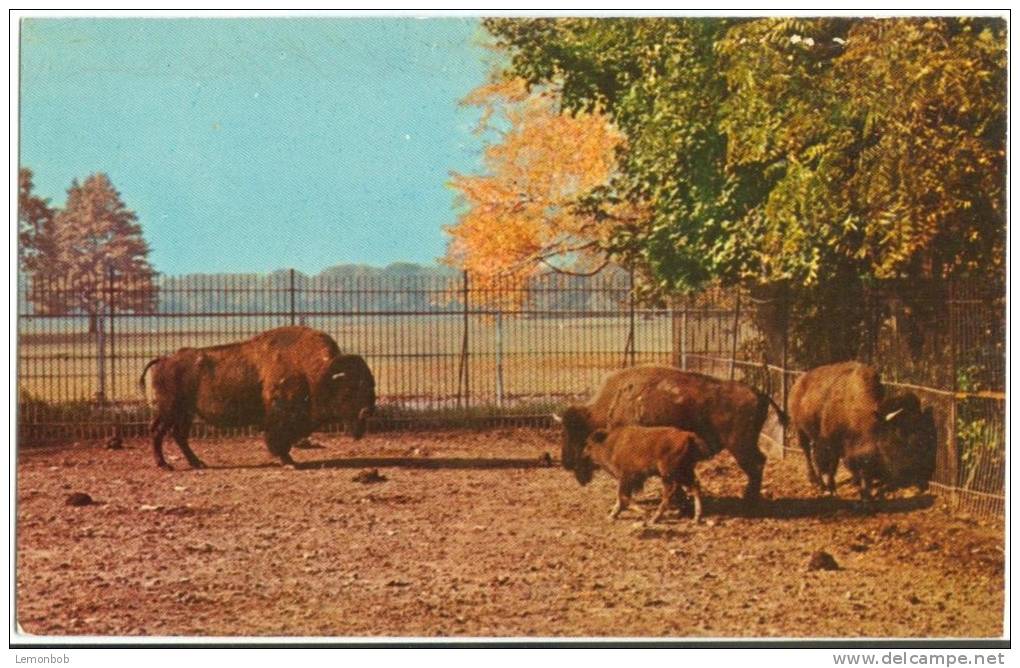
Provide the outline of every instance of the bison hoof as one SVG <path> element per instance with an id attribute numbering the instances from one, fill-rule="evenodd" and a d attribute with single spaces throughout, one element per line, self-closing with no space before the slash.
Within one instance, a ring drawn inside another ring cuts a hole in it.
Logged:
<path id="1" fill-rule="evenodd" d="M 194 469 L 203 469 L 207 467 L 201 460 L 195 459 L 197 460 L 189 461 L 190 467 Z"/>
<path id="2" fill-rule="evenodd" d="M 156 464 L 157 468 L 167 471 L 172 471 L 174 468 L 165 461 L 157 461 Z"/>

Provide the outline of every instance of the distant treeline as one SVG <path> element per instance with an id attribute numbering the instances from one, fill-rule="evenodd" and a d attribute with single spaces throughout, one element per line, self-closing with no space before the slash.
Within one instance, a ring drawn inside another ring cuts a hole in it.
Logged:
<path id="1" fill-rule="evenodd" d="M 292 309 L 299 313 L 350 311 L 362 312 L 385 311 L 456 311 L 463 308 L 464 282 L 462 273 L 449 267 L 435 265 L 429 266 L 400 262 L 380 268 L 359 264 L 346 264 L 330 267 L 315 275 L 284 269 L 265 274 L 190 274 L 160 277 L 158 281 L 157 310 L 162 313 L 241 313 L 286 312 Z M 527 309 L 565 311 L 615 310 L 627 303 L 629 286 L 626 272 L 610 268 L 595 278 L 548 273 L 538 276 L 525 288 Z M 490 304 L 492 300 L 472 299 L 472 295 L 480 296 L 477 290 L 469 285 L 468 300 Z M 486 290 L 522 290 L 509 282 L 505 288 L 486 286 Z"/>

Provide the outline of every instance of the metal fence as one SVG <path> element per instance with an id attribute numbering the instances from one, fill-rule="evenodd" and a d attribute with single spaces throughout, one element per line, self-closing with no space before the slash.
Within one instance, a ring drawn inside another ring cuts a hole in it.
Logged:
<path id="1" fill-rule="evenodd" d="M 57 282 L 40 286 L 22 285 L 18 329 L 19 434 L 23 442 L 69 438 L 98 438 L 112 433 L 141 434 L 148 419 L 138 377 L 147 360 L 185 346 L 205 346 L 245 339 L 272 327 L 296 323 L 323 330 L 335 338 L 343 350 L 363 354 L 375 375 L 379 400 L 378 426 L 415 422 L 507 421 L 545 423 L 553 408 L 588 395 L 607 372 L 627 365 L 671 361 L 671 323 L 669 309 L 639 309 L 632 299 L 631 277 L 623 271 L 586 279 L 555 274 L 537 277 L 525 287 L 505 285 L 472 287 L 464 275 L 387 277 L 308 277 L 290 271 L 269 275 L 160 277 L 151 309 L 119 309 L 123 287 L 112 273 L 95 291 L 95 307 L 72 314 L 51 307 L 75 297 L 73 288 Z"/>
<path id="2" fill-rule="evenodd" d="M 139 386 L 139 372 L 148 360 L 186 346 L 204 346 L 240 340 L 276 326 L 301 323 L 330 333 L 344 350 L 364 355 L 376 378 L 380 409 L 374 428 L 432 424 L 549 424 L 549 414 L 567 402 L 587 399 L 609 371 L 636 364 L 667 363 L 725 378 L 739 379 L 771 393 L 782 406 L 801 369 L 851 356 L 875 364 L 893 391 L 912 391 L 935 410 L 940 439 L 935 488 L 961 508 L 980 514 L 1003 515 L 1005 463 L 1005 299 L 979 286 L 915 286 L 873 290 L 819 316 L 802 307 L 788 292 L 715 289 L 675 300 L 669 306 L 645 307 L 634 301 L 633 277 L 622 270 L 587 278 L 550 274 L 535 277 L 527 286 L 497 285 L 473 286 L 464 275 L 355 276 L 311 277 L 285 270 L 274 274 L 160 277 L 154 286 L 135 286 L 111 273 L 87 291 L 55 280 L 44 285 L 20 284 L 18 328 L 19 443 L 143 434 L 149 417 Z M 771 455 L 783 455 L 791 438 L 771 416 L 763 431 Z M 859 328 L 852 351 L 832 343 L 846 327 L 835 318 Z"/>

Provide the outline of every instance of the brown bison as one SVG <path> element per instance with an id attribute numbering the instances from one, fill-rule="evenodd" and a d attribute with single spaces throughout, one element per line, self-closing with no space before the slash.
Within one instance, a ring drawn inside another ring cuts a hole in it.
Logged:
<path id="1" fill-rule="evenodd" d="M 745 501 L 755 502 L 759 496 L 765 458 L 758 448 L 757 440 L 771 404 L 784 424 L 787 417 L 769 396 L 739 382 L 723 380 L 666 366 L 638 366 L 616 372 L 609 376 L 589 404 L 568 407 L 556 420 L 563 424 L 562 466 L 573 471 L 580 484 L 586 484 L 592 479 L 592 461 L 582 454 L 586 440 L 595 429 L 613 429 L 625 425 L 670 426 L 695 433 L 704 441 L 713 456 L 724 448 L 729 451 L 749 479 L 744 494 Z"/>
<path id="2" fill-rule="evenodd" d="M 799 443 L 805 455 L 808 477 L 812 482 L 831 494 L 835 494 L 835 476 L 839 461 L 843 460 L 860 492 L 862 499 L 871 499 L 873 494 L 913 485 L 924 491 L 934 471 L 937 442 L 932 407 L 922 410 L 919 399 L 912 393 L 887 398 L 876 369 L 857 362 L 844 362 L 815 368 L 800 377 L 791 390 L 789 406 Z"/>
<path id="3" fill-rule="evenodd" d="M 357 355 L 342 354 L 334 340 L 324 333 L 305 327 L 290 326 L 270 330 L 244 342 L 201 348 L 182 348 L 174 354 L 149 361 L 142 372 L 141 383 L 156 414 L 150 424 L 155 462 L 160 468 L 169 468 L 162 451 L 162 439 L 170 432 L 190 465 L 198 469 L 204 465 L 187 444 L 190 427 L 195 416 L 219 427 L 263 426 L 267 448 L 285 464 L 293 464 L 289 452 L 292 445 L 326 422 L 341 421 L 356 440 L 364 434 L 367 417 L 375 410 L 374 378 L 363 358 Z"/>
<path id="4" fill-rule="evenodd" d="M 694 503 L 694 523 L 700 522 L 702 511 L 700 489 L 695 472 L 695 466 L 700 460 L 708 458 L 713 454 L 703 440 L 693 433 L 670 427 L 650 427 L 628 426 L 607 431 L 602 429 L 594 431 L 588 438 L 583 454 L 597 466 L 618 480 L 617 500 L 609 515 L 614 520 L 629 504 L 631 496 L 642 487 L 648 477 L 659 476 L 663 484 L 660 504 L 651 519 L 652 524 L 659 521 L 680 489 L 692 496 Z"/>

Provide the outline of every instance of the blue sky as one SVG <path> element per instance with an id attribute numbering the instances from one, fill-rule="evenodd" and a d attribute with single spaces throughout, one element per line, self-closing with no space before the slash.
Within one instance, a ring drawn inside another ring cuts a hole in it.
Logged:
<path id="1" fill-rule="evenodd" d="M 475 171 L 480 167 L 481 141 L 472 134 L 479 113 L 458 107 L 457 101 L 485 79 L 488 70 L 482 30 L 474 18 L 268 19 L 27 19 L 22 23 L 20 147 L 21 164 L 34 170 L 37 193 L 61 207 L 72 179 L 106 171 L 129 208 L 135 210 L 152 249 L 150 260 L 162 273 L 264 271 L 291 266 L 310 274 L 330 265 L 353 262 L 382 265 L 395 261 L 430 263 L 444 253 L 446 240 L 440 226 L 454 222 L 454 193 L 445 185 L 450 171 Z"/>

